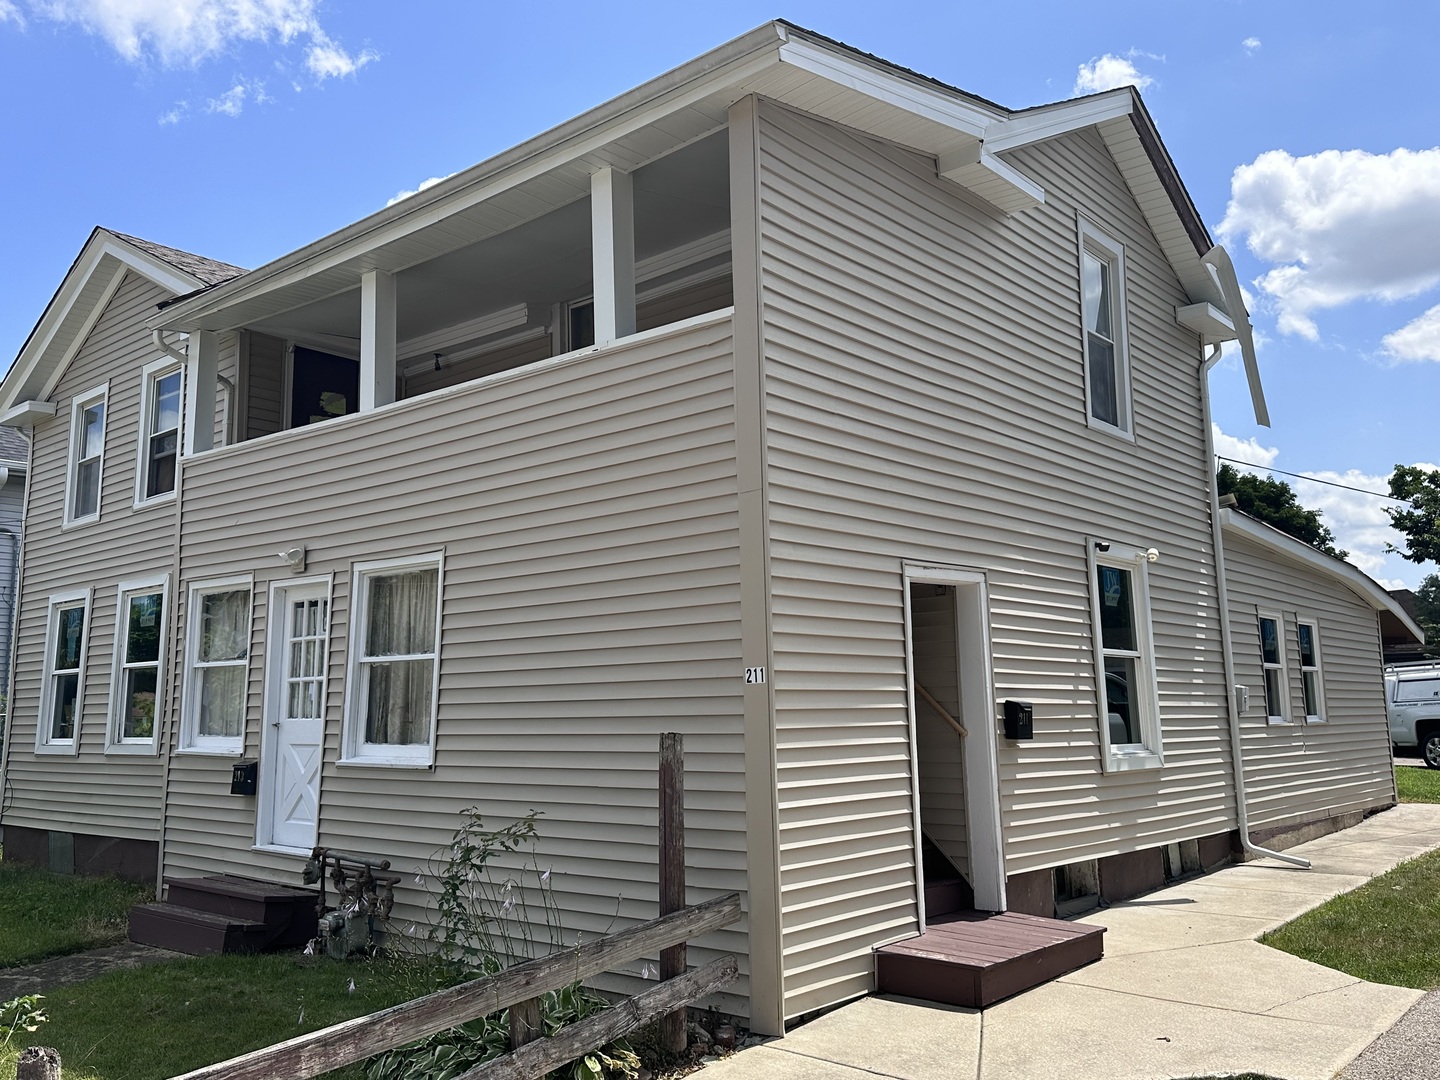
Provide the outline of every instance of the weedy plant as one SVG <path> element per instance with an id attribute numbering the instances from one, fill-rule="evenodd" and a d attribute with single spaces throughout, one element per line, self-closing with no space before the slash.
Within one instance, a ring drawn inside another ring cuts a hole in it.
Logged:
<path id="1" fill-rule="evenodd" d="M 43 995 L 33 994 L 17 997 L 0 1003 L 0 1032 L 4 1033 L 0 1040 L 0 1049 L 7 1047 L 18 1030 L 31 1034 L 49 1019 L 40 1004 L 43 1000 Z"/>
<path id="2" fill-rule="evenodd" d="M 435 881 L 435 908 L 423 930 L 412 924 L 400 929 L 392 922 L 387 938 L 394 973 L 415 996 L 497 972 L 513 964 L 565 948 L 559 910 L 552 893 L 550 869 L 541 867 L 536 850 L 538 812 L 532 811 L 520 820 L 499 828 L 487 828 L 477 807 L 466 808 L 450 843 L 432 859 L 428 875 Z M 482 1062 L 502 1055 L 509 1050 L 508 1011 L 501 1011 L 369 1060 L 365 1069 L 370 1080 L 452 1080 Z M 640 1061 L 626 1041 L 620 1039 L 551 1074 L 560 1080 L 632 1080 L 639 1075 Z M 575 983 L 540 997 L 542 1029 L 547 1036 L 609 1007 L 609 1002 Z M 427 870 L 416 868 L 416 882 L 426 884 Z"/>

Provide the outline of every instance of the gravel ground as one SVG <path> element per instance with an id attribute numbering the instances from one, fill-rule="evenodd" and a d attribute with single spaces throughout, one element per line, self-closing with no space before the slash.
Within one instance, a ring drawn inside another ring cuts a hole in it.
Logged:
<path id="1" fill-rule="evenodd" d="M 1440 1028 L 1440 991 L 1435 991 L 1421 999 L 1388 1031 L 1377 1038 L 1340 1074 L 1342 1080 L 1433 1080 L 1440 1075 L 1440 1041 L 1435 1037 Z"/>

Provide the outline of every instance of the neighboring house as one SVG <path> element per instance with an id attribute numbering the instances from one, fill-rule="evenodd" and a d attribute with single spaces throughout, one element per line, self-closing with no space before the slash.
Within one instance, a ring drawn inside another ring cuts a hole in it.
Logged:
<path id="1" fill-rule="evenodd" d="M 3 715 L 3 700 L 8 697 L 12 646 L 26 480 L 29 464 L 29 441 L 16 429 L 0 427 L 0 659 L 0 711 Z"/>
<path id="2" fill-rule="evenodd" d="M 1260 418 L 1265 417 L 1244 308 L 1227 256 L 1212 243 L 1133 89 L 1014 112 L 785 24 L 769 24 L 497 157 L 248 274 L 99 232 L 71 274 L 41 325 L 0 389 L 0 422 L 33 429 L 35 450 L 15 709 L 4 762 L 6 857 L 112 850 L 173 877 L 226 872 L 293 881 L 313 843 L 384 856 L 406 872 L 399 918 L 419 917 L 422 868 L 471 804 L 496 823 L 539 809 L 542 850 L 568 932 L 591 935 L 656 911 L 655 736 L 686 733 L 690 898 L 742 891 L 746 922 L 691 947 L 692 959 L 734 950 L 743 979 L 716 1002 L 765 1031 L 874 988 L 873 949 L 925 927 L 924 850 L 963 875 L 976 908 L 1049 914 L 1087 888 L 1115 899 L 1232 853 L 1244 800 L 1235 760 L 1206 389 L 1219 340 L 1240 339 Z M 1316 826 L 1390 801 L 1372 783 L 1263 819 Z M 182 442 L 173 492 L 145 487 L 160 467 L 159 436 Z M 1033 707 L 1033 738 L 1004 738 L 1005 702 Z M 259 795 L 230 795 L 233 764 L 258 758 Z M 178 429 L 157 427 L 170 402 L 182 347 L 184 411 Z M 1344 667 L 1322 631 L 1325 677 Z"/>

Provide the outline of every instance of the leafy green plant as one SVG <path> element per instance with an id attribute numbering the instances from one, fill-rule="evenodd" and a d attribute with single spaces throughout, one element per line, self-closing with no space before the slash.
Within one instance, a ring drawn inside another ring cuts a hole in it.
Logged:
<path id="1" fill-rule="evenodd" d="M 0 1038 L 0 1048 L 7 1047 L 17 1031 L 32 1033 L 36 1031 L 41 1023 L 46 1022 L 48 1018 L 40 1004 L 43 999 L 43 995 L 33 994 L 17 997 L 0 1003 L 0 1030 L 3 1030 L 3 1038 Z"/>
<path id="2" fill-rule="evenodd" d="M 387 937 L 394 975 L 415 996 L 497 972 L 513 964 L 564 948 L 562 926 L 550 883 L 550 870 L 541 866 L 537 853 L 537 811 L 501 828 L 487 828 L 477 807 L 467 808 L 449 844 L 432 859 L 428 874 L 436 883 L 434 913 L 422 932 L 412 925 L 399 930 L 392 924 Z M 365 1066 L 369 1080 L 451 1080 L 481 1063 L 509 1051 L 509 1017 L 507 1009 L 371 1059 Z M 626 1041 L 617 1040 L 550 1075 L 565 1080 L 632 1080 L 639 1075 L 640 1060 Z M 608 1001 L 576 982 L 540 997 L 542 1030 L 547 1037 L 610 1006 Z M 426 883 L 427 870 L 416 868 L 416 883 Z"/>

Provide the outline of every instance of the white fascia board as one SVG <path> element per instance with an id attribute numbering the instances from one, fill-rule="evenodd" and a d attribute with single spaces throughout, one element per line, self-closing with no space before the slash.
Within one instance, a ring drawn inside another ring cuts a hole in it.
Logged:
<path id="1" fill-rule="evenodd" d="M 530 305 L 521 303 L 433 332 L 402 341 L 397 344 L 397 354 L 402 358 L 412 358 L 420 354 L 441 351 L 462 343 L 479 339 L 504 331 L 526 326 L 540 313 L 532 313 Z"/>
<path id="2" fill-rule="evenodd" d="M 779 53 L 781 61 L 841 86 L 975 138 L 981 138 L 993 121 L 993 117 L 941 91 L 920 85 L 812 42 L 791 39 L 781 46 Z"/>
<path id="3" fill-rule="evenodd" d="M 982 133 L 984 145 L 991 153 L 998 153 L 1052 138 L 1130 114 L 1134 111 L 1134 99 L 1127 87 L 1074 101 L 1059 103 L 1030 110 L 1021 115 L 992 123 Z"/>
<path id="4" fill-rule="evenodd" d="M 563 124 L 277 260 L 166 308 L 150 325 L 157 329 L 186 330 L 199 326 L 201 320 L 239 300 L 286 287 L 326 270 L 351 264 L 369 252 L 439 223 L 466 209 L 572 161 L 603 151 L 605 147 L 675 112 L 754 79 L 777 66 L 785 29 L 777 24 L 769 23 Z M 397 271 L 405 267 L 377 267 L 371 258 L 364 268 Z M 357 266 L 354 274 L 358 285 L 361 269 Z"/>
<path id="5" fill-rule="evenodd" d="M 37 400 L 29 400 L 17 404 L 7 409 L 0 417 L 0 426 L 16 428 L 31 427 L 46 419 L 53 417 L 57 411 L 56 403 Z"/>
<path id="6" fill-rule="evenodd" d="M 1255 418 L 1259 425 L 1269 427 L 1270 421 L 1253 340 L 1253 332 L 1233 264 L 1223 245 L 1215 244 L 1202 258 L 1202 263 L 1214 271 L 1221 287 L 1225 312 L 1235 326 L 1235 337 L 1240 345 Z"/>
<path id="7" fill-rule="evenodd" d="M 1229 532 L 1240 535 L 1273 553 L 1330 577 L 1345 586 L 1376 610 L 1388 612 L 1396 617 L 1418 641 L 1425 641 L 1425 635 L 1404 610 L 1379 584 L 1350 563 L 1327 554 L 1274 528 L 1228 508 L 1222 508 L 1220 512 L 1222 527 Z"/>
<path id="8" fill-rule="evenodd" d="M 937 170 L 941 176 L 973 192 L 1006 214 L 1027 210 L 1044 203 L 1046 194 L 1041 186 L 988 151 L 983 144 L 976 143 L 963 149 L 942 155 L 937 159 Z"/>
<path id="9" fill-rule="evenodd" d="M 1212 344 L 1236 339 L 1237 333 L 1234 323 L 1224 311 L 1206 301 L 1175 308 L 1176 322 L 1181 326 L 1201 335 L 1205 344 Z"/>

